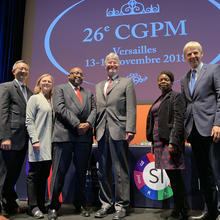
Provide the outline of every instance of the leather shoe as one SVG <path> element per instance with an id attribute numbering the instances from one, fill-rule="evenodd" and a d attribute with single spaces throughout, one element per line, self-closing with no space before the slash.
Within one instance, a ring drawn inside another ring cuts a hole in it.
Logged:
<path id="1" fill-rule="evenodd" d="M 115 220 L 118 220 L 124 218 L 126 215 L 126 210 L 124 209 L 120 209 L 122 210 L 118 210 L 113 214 L 113 218 L 111 219 Z"/>
<path id="2" fill-rule="evenodd" d="M 201 215 L 197 216 L 193 216 L 189 217 L 189 220 L 215 220 L 217 217 L 217 215 L 213 216 L 215 215 L 211 215 L 207 212 L 203 212 Z"/>
<path id="3" fill-rule="evenodd" d="M 55 220 L 59 217 L 57 217 L 57 213 L 55 209 L 49 209 L 48 212 L 48 220 Z"/>
<path id="4" fill-rule="evenodd" d="M 28 213 L 31 217 L 32 216 L 37 219 L 45 218 L 44 217 L 44 215 L 43 214 L 38 207 L 34 207 L 36 208 L 30 209 L 29 208 Z"/>
<path id="5" fill-rule="evenodd" d="M 81 206 L 80 208 L 76 208 L 76 212 L 85 217 L 90 217 L 90 213 L 88 209 L 86 208 L 88 207 L 85 207 Z"/>
<path id="6" fill-rule="evenodd" d="M 1 202 L 0 200 L 1 207 L 1 211 L 2 215 L 6 217 L 7 218 L 9 218 L 10 215 L 13 215 L 18 213 L 18 206 L 16 202 L 17 201 L 12 201 L 9 205 L 7 202 L 3 201 L 4 199 Z"/>
<path id="7" fill-rule="evenodd" d="M 182 220 L 182 216 L 180 210 L 178 209 L 173 209 L 170 215 L 167 219 L 168 220 Z"/>
<path id="8" fill-rule="evenodd" d="M 108 215 L 109 214 L 113 213 L 113 210 L 115 210 L 111 207 L 107 209 L 106 208 L 102 208 L 98 210 L 95 214 L 95 218 L 102 218 Z"/>

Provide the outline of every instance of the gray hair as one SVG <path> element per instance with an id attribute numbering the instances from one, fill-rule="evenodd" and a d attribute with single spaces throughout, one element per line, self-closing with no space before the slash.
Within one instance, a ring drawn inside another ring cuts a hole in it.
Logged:
<path id="1" fill-rule="evenodd" d="M 19 60 L 15 62 L 13 66 L 12 70 L 15 70 L 17 68 L 17 64 L 20 63 L 24 63 L 29 66 L 27 67 L 30 68 L 28 63 L 25 61 L 23 60 Z"/>
<path id="2" fill-rule="evenodd" d="M 202 47 L 200 43 L 196 41 L 191 41 L 187 43 L 186 43 L 183 49 L 183 54 L 185 54 L 185 51 L 189 48 L 191 47 L 196 48 L 201 52 L 202 52 Z"/>
<path id="3" fill-rule="evenodd" d="M 120 66 L 120 63 L 119 56 L 116 54 L 112 52 L 108 54 L 105 59 L 105 65 L 109 59 L 114 59 Z"/>

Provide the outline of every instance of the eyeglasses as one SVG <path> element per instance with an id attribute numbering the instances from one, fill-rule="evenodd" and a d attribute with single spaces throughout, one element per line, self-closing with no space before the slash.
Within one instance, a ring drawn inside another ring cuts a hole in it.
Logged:
<path id="1" fill-rule="evenodd" d="M 24 70 L 26 71 L 29 71 L 29 68 L 23 67 L 19 67 L 15 68 L 21 71 Z"/>
<path id="2" fill-rule="evenodd" d="M 78 75 L 83 76 L 83 73 L 81 72 L 75 71 L 77 72 L 70 72 L 70 74 Z"/>

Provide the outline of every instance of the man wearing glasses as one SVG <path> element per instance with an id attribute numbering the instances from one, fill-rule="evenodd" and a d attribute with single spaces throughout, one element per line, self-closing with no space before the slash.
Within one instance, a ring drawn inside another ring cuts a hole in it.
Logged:
<path id="1" fill-rule="evenodd" d="M 0 85 L 0 153 L 0 191 L 2 214 L 7 215 L 14 214 L 18 212 L 18 205 L 16 199 L 18 198 L 14 188 L 21 171 L 22 166 L 24 161 L 27 149 L 28 140 L 28 136 L 27 131 L 25 125 L 26 107 L 26 103 L 28 99 L 33 93 L 26 87 L 26 80 L 29 74 L 29 66 L 24 60 L 18 60 L 13 66 L 12 72 L 15 78 L 13 81 L 4 83 Z"/>
<path id="2" fill-rule="evenodd" d="M 57 212 L 60 207 L 59 196 L 62 190 L 66 173 L 72 160 L 75 167 L 76 178 L 75 193 L 73 204 L 74 204 L 78 213 L 85 217 L 91 216 L 86 207 L 85 185 L 86 181 L 86 173 L 93 140 L 92 131 L 96 116 L 96 106 L 92 92 L 85 88 L 81 87 L 83 80 L 83 73 L 81 69 L 77 67 L 75 67 L 70 70 L 68 77 L 69 82 L 58 86 L 54 88 L 53 104 L 55 115 L 55 121 L 52 139 L 53 145 L 53 156 L 52 161 L 53 167 L 51 183 L 51 196 L 48 214 L 48 219 L 53 220 L 57 219 Z"/>

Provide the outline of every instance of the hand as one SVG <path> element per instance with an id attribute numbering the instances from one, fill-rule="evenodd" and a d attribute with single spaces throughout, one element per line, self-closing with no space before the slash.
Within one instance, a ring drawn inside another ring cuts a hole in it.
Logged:
<path id="1" fill-rule="evenodd" d="M 168 147 L 169 152 L 172 154 L 177 153 L 177 146 L 172 144 L 169 144 Z"/>
<path id="2" fill-rule="evenodd" d="M 87 122 L 85 123 L 80 123 L 77 127 L 77 131 L 79 135 L 85 135 L 88 130 L 90 126 L 91 125 Z"/>
<path id="3" fill-rule="evenodd" d="M 1 143 L 1 148 L 4 150 L 11 150 L 11 140 L 9 139 L 5 139 L 7 140 L 3 140 Z"/>
<path id="4" fill-rule="evenodd" d="M 127 133 L 126 134 L 126 140 L 128 143 L 129 144 L 132 140 L 134 137 L 134 133 L 129 132 Z"/>
<path id="5" fill-rule="evenodd" d="M 213 136 L 213 141 L 217 143 L 218 142 L 220 141 L 220 126 L 213 126 L 211 134 L 212 138 Z"/>
<path id="6" fill-rule="evenodd" d="M 41 143 L 37 142 L 33 144 L 32 143 L 33 149 L 34 152 L 39 152 L 40 150 L 40 144 Z"/>

